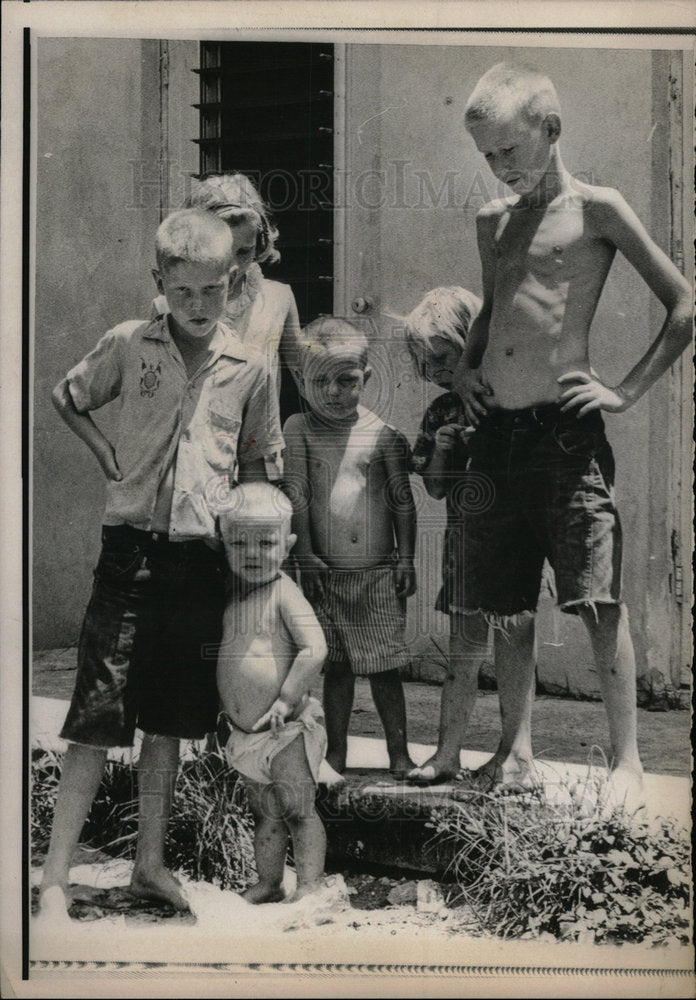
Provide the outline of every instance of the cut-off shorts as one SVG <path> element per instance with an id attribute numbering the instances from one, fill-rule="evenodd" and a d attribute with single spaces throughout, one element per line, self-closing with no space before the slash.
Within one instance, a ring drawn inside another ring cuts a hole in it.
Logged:
<path id="1" fill-rule="evenodd" d="M 77 675 L 71 704 L 60 736 L 69 741 L 97 747 L 131 746 L 136 725 L 147 734 L 197 739 L 214 730 L 218 703 L 215 674 L 221 632 L 226 571 L 223 556 L 201 541 L 178 542 L 124 525 L 102 528 L 102 550 L 94 575 L 94 582 L 79 641 Z"/>
<path id="2" fill-rule="evenodd" d="M 324 597 L 314 609 L 325 635 L 328 651 L 324 672 L 330 674 L 333 664 L 349 663 L 353 675 L 369 675 L 402 668 L 410 662 L 410 654 L 405 643 L 406 600 L 397 596 L 393 564 L 356 570 L 331 569 L 324 586 Z"/>
<path id="3" fill-rule="evenodd" d="M 479 611 L 505 616 L 536 610 L 545 558 L 554 570 L 558 605 L 565 611 L 577 613 L 579 604 L 620 602 L 622 541 L 621 528 L 614 497 L 614 460 L 599 411 L 578 419 L 573 413 L 562 413 L 557 403 L 517 411 L 491 410 L 469 441 L 470 459 L 465 478 L 466 509 L 463 514 L 462 550 L 463 580 L 462 606 L 450 609 L 467 613 Z"/>
<path id="4" fill-rule="evenodd" d="M 260 784 L 272 784 L 271 765 L 278 753 L 299 738 L 303 738 L 306 757 L 314 782 L 318 783 L 319 769 L 325 754 L 327 742 L 323 711 L 318 701 L 310 697 L 299 716 L 274 733 L 270 729 L 254 733 L 248 733 L 234 725 L 227 713 L 221 711 L 218 723 L 218 739 L 222 746 L 228 766 L 238 771 L 242 776 Z"/>

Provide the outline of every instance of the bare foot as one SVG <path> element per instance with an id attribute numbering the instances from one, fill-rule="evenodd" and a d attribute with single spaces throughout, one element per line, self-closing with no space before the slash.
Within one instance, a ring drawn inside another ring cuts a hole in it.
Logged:
<path id="1" fill-rule="evenodd" d="M 621 810 L 629 816 L 646 806 L 645 802 L 642 771 L 619 767 L 612 771 L 609 775 L 606 786 L 605 801 L 603 805 L 603 811 L 604 815 L 617 810 Z"/>
<path id="2" fill-rule="evenodd" d="M 538 794 L 543 788 L 543 784 L 538 777 L 532 759 L 510 756 L 502 759 L 496 754 L 478 769 L 462 771 L 462 787 L 449 794 L 453 800 L 462 800 L 468 798 L 472 792 L 486 792 L 490 794 L 502 795 Z"/>
<path id="3" fill-rule="evenodd" d="M 437 752 L 423 764 L 412 769 L 407 776 L 409 783 L 420 785 L 430 785 L 445 782 L 454 778 L 460 770 L 459 763 L 449 759 L 439 758 Z"/>
<path id="4" fill-rule="evenodd" d="M 344 784 L 346 780 L 344 776 L 333 768 L 327 759 L 323 759 L 320 764 L 318 776 L 318 783 L 328 788 L 337 788 Z"/>
<path id="5" fill-rule="evenodd" d="M 245 890 L 241 895 L 243 899 L 254 905 L 266 903 L 280 902 L 286 897 L 281 886 L 274 884 L 270 884 L 258 882 Z"/>
<path id="6" fill-rule="evenodd" d="M 389 773 L 397 780 L 401 781 L 406 780 L 409 774 L 414 768 L 414 763 L 410 758 L 407 753 L 394 755 L 390 757 L 389 768 Z"/>
<path id="7" fill-rule="evenodd" d="M 180 889 L 180 882 L 174 875 L 164 868 L 149 873 L 134 871 L 130 883 L 129 890 L 132 895 L 145 900 L 167 903 L 179 911 L 189 911 L 189 905 Z"/>
<path id="8" fill-rule="evenodd" d="M 298 901 L 309 895 L 316 893 L 324 887 L 324 883 L 323 878 L 309 883 L 298 884 L 294 892 L 286 898 L 285 902 L 290 904 Z"/>
<path id="9" fill-rule="evenodd" d="M 70 900 L 67 892 L 60 885 L 54 885 L 41 890 L 39 898 L 39 910 L 36 917 L 41 923 L 56 929 L 71 923 L 69 912 Z"/>

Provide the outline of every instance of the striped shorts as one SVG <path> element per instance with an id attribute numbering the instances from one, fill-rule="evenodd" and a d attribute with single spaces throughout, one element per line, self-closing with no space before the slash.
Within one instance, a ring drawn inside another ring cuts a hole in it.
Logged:
<path id="1" fill-rule="evenodd" d="M 393 565 L 356 570 L 331 570 L 325 588 L 324 599 L 315 610 L 324 632 L 328 647 L 328 653 L 325 671 L 330 671 L 332 662 L 349 663 L 353 674 L 358 675 L 374 674 L 404 667 L 411 660 L 405 641 L 406 600 L 396 595 Z"/>

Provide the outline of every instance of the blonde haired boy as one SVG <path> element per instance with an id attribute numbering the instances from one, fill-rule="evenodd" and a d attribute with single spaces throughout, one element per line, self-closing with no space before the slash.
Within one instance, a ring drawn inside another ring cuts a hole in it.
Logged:
<path id="1" fill-rule="evenodd" d="M 371 373 L 366 336 L 343 319 L 322 316 L 304 330 L 302 389 L 312 411 L 291 416 L 284 425 L 286 478 L 293 491 L 295 511 L 294 526 L 298 536 L 295 552 L 302 574 L 303 588 L 314 605 L 327 637 L 329 651 L 324 672 L 324 705 L 328 740 L 327 761 L 340 775 L 346 767 L 347 739 L 356 675 L 366 676 L 385 732 L 391 773 L 403 779 L 413 766 L 407 749 L 405 701 L 399 671 L 410 659 L 405 640 L 405 603 L 416 587 L 413 559 L 416 529 L 415 508 L 409 482 L 409 447 L 404 436 L 362 405 L 361 398 Z"/>
<path id="2" fill-rule="evenodd" d="M 688 284 L 616 190 L 575 181 L 564 166 L 559 147 L 561 120 L 559 101 L 551 80 L 536 68 L 501 63 L 484 74 L 468 101 L 465 125 L 496 178 L 514 193 L 483 206 L 477 218 L 477 236 L 482 265 L 483 306 L 471 329 L 453 384 L 463 401 L 466 418 L 478 428 L 469 442 L 472 473 L 489 477 L 494 500 L 485 511 L 470 512 L 465 519 L 464 613 L 485 615 L 495 626 L 495 658 L 502 713 L 502 739 L 494 756 L 474 777 L 506 788 L 532 783 L 531 715 L 535 661 L 534 619 L 544 558 L 554 567 L 560 609 L 580 615 L 589 632 L 607 713 L 612 751 L 612 783 L 617 799 L 635 804 L 641 801 L 642 768 L 637 747 L 635 661 L 620 584 L 621 529 L 614 502 L 614 460 L 605 436 L 601 411 L 620 413 L 632 406 L 670 366 L 691 341 L 692 297 Z M 666 309 L 666 318 L 653 344 L 617 386 L 606 385 L 591 369 L 588 345 L 590 326 L 616 251 L 622 253 Z"/>
<path id="3" fill-rule="evenodd" d="M 312 683 L 318 678 L 327 650 L 322 630 L 310 605 L 297 585 L 280 569 L 296 539 L 291 532 L 292 504 L 281 491 L 267 483 L 240 484 L 230 495 L 228 508 L 220 517 L 220 527 L 232 581 L 223 618 L 223 635 L 217 669 L 217 682 L 223 708 L 219 729 L 228 763 L 243 775 L 255 824 L 255 852 L 258 880 L 243 895 L 251 903 L 275 902 L 283 898 L 282 888 L 288 837 L 292 837 L 297 883 L 292 899 L 298 899 L 319 887 L 324 868 L 326 836 L 315 806 L 316 787 L 326 744 L 321 705 L 308 695 Z"/>

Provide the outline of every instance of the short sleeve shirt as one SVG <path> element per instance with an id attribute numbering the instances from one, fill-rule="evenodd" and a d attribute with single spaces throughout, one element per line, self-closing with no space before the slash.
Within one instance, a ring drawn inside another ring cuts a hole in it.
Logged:
<path id="1" fill-rule="evenodd" d="M 279 363 L 278 353 L 288 317 L 297 313 L 292 289 L 289 285 L 268 279 L 263 274 L 259 265 L 254 263 L 248 270 L 246 276 L 245 292 L 237 299 L 228 299 L 223 320 L 233 331 L 243 343 L 254 348 L 264 355 L 265 360 L 278 389 L 280 384 L 278 371 Z M 168 314 L 169 307 L 165 296 L 161 295 L 153 300 L 153 315 Z M 295 334 L 299 338 L 299 326 Z"/>
<path id="2" fill-rule="evenodd" d="M 176 460 L 169 534 L 179 538 L 215 538 L 215 518 L 229 501 L 230 488 L 237 481 L 239 465 L 263 458 L 269 478 L 280 478 L 283 443 L 276 394 L 271 389 L 268 371 L 261 355 L 243 344 L 220 322 L 210 344 L 211 355 L 205 364 L 190 377 L 169 331 L 166 316 L 149 321 L 132 321 L 121 324 L 105 334 L 93 350 L 67 374 L 68 384 L 75 407 L 80 412 L 95 410 L 116 397 L 120 399 L 119 429 L 115 449 L 122 480 L 108 482 L 104 523 L 108 525 L 126 524 L 149 531 L 160 485 L 171 463 Z"/>

